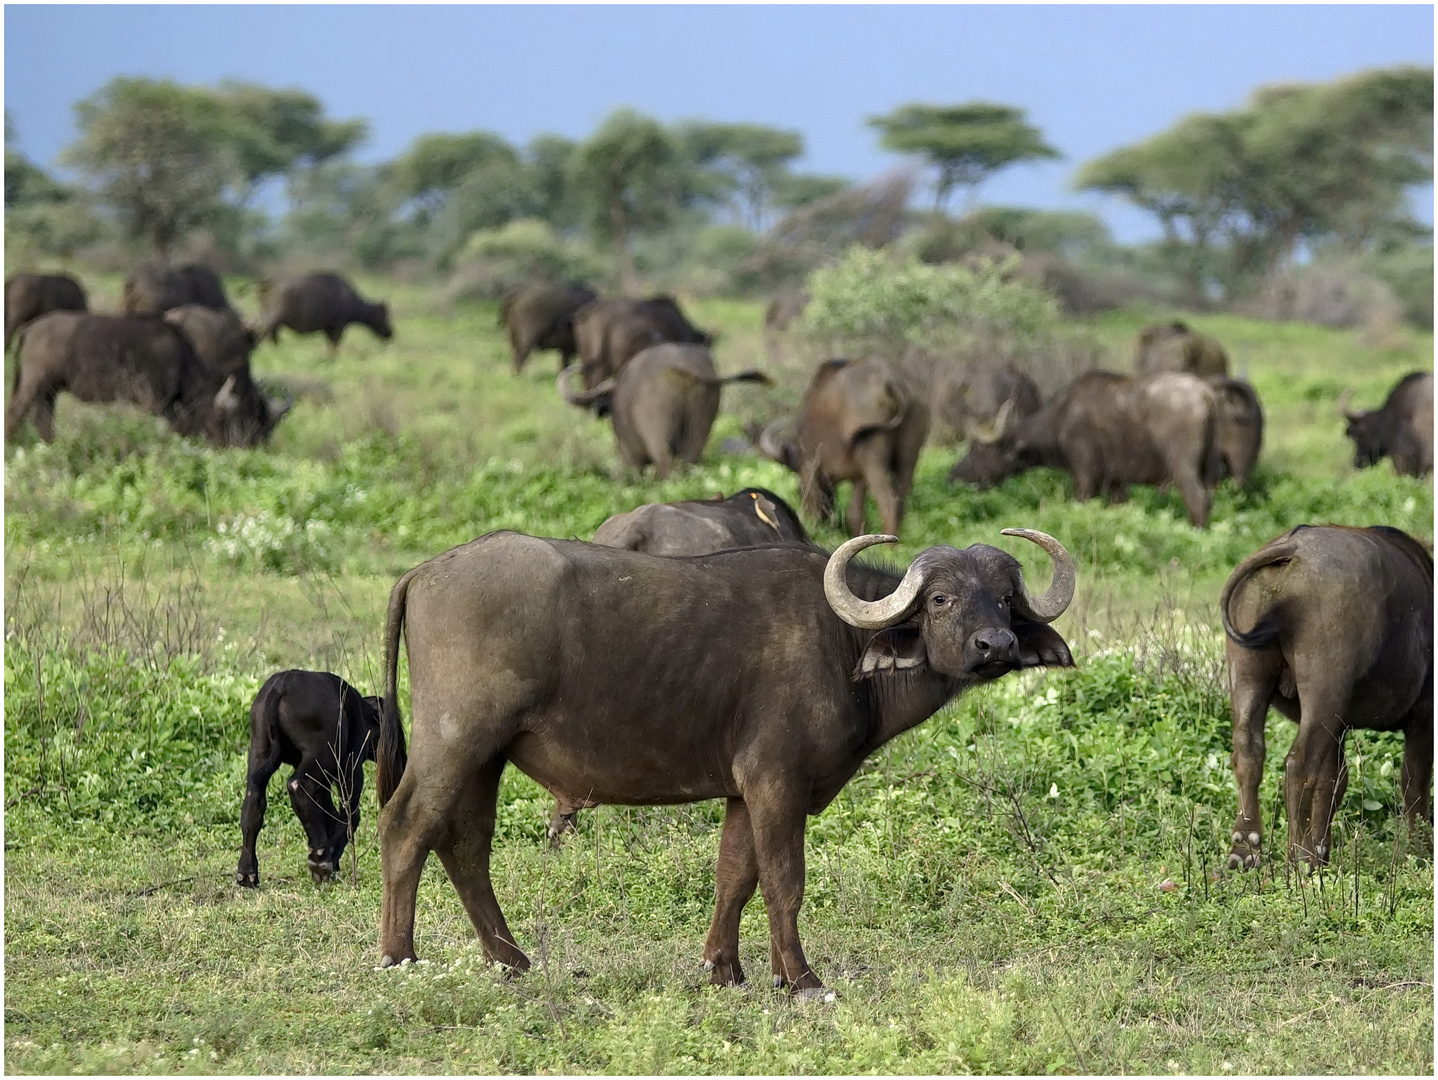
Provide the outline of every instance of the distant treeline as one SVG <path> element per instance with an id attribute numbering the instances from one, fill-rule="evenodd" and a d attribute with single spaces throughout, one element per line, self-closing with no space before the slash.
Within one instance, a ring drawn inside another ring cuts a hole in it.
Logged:
<path id="1" fill-rule="evenodd" d="M 924 170 L 862 184 L 799 170 L 805 149 L 802 133 L 755 124 L 690 120 L 668 125 L 630 109 L 616 110 L 585 140 L 541 134 L 521 148 L 488 131 L 424 134 L 393 160 L 363 166 L 352 155 L 368 136 L 367 121 L 334 119 L 312 94 L 228 81 L 210 88 L 142 78 L 115 78 L 75 106 L 79 136 L 60 158 L 76 182 L 53 178 L 20 153 L 6 112 L 6 236 L 11 266 L 55 260 L 119 266 L 145 256 L 199 255 L 232 270 L 253 272 L 279 264 L 318 264 L 445 276 L 457 295 L 489 295 L 526 275 L 583 276 L 633 290 L 641 281 L 713 292 L 762 290 L 800 278 L 856 241 L 875 248 L 897 242 L 935 263 L 995 251 L 1045 252 L 1069 267 L 1192 305 L 1246 304 L 1278 317 L 1330 318 L 1301 310 L 1330 285 L 1302 285 L 1321 269 L 1342 279 L 1350 307 L 1364 288 L 1417 323 L 1432 322 L 1432 232 L 1409 212 L 1412 189 L 1432 181 L 1433 69 L 1397 66 L 1326 83 L 1263 87 L 1240 110 L 1187 116 L 1167 131 L 1079 166 L 1072 187 L 1116 195 L 1155 217 L 1163 239 L 1136 247 L 1117 246 L 1102 221 L 1090 214 L 981 206 L 976 195 L 984 180 L 1014 163 L 1061 157 L 1018 108 L 993 103 L 911 104 L 868 120 L 883 146 Z M 908 198 L 918 174 L 932 183 L 933 204 Z M 967 192 L 958 218 L 948 211 L 954 191 Z"/>

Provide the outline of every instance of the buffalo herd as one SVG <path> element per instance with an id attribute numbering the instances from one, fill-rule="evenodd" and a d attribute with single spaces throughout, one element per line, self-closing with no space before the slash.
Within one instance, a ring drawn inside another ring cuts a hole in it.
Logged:
<path id="1" fill-rule="evenodd" d="M 985 489 L 1036 465 L 1068 471 L 1076 498 L 1122 500 L 1136 483 L 1175 487 L 1194 527 L 1207 526 L 1219 481 L 1247 482 L 1261 450 L 1265 419 L 1261 402 L 1216 339 L 1173 321 L 1140 332 L 1130 375 L 1090 370 L 1044 401 L 1032 379 L 1008 363 L 973 364 L 938 393 L 900 363 L 871 355 L 819 363 L 792 418 L 749 428 L 759 453 L 795 472 L 803 515 L 816 522 L 835 516 L 839 482 L 851 484 L 845 523 L 852 538 L 832 552 L 811 541 L 799 514 L 774 491 L 749 487 L 727 498 L 650 504 L 609 517 L 586 543 L 497 531 L 446 552 L 405 573 L 391 591 L 384 633 L 384 697 L 371 699 L 329 672 L 283 671 L 266 681 L 254 703 L 237 884 L 259 885 L 256 849 L 270 778 L 282 762 L 295 767 L 286 787 L 307 837 L 313 880 L 331 878 L 357 826 L 364 761 L 375 760 L 382 883 L 381 965 L 413 961 L 417 887 L 429 852 L 437 852 L 489 959 L 519 972 L 529 967 L 496 899 L 490 859 L 501 773 L 511 763 L 554 796 L 548 838 L 556 847 L 583 807 L 724 801 L 713 918 L 701 957 L 713 983 L 743 983 L 738 947 L 742 912 L 757 888 L 767 912 L 772 982 L 805 998 L 832 999 L 803 951 L 797 925 L 805 884 L 805 820 L 828 805 L 871 754 L 963 693 L 1025 668 L 1073 666 L 1070 648 L 1053 625 L 1075 598 L 1077 563 L 1058 539 L 1028 527 L 1001 530 L 1041 547 L 1054 568 L 1048 588 L 1033 592 L 1016 557 L 988 544 L 928 547 L 903 570 L 855 560 L 866 547 L 896 542 L 931 421 L 940 410 L 969 444 L 947 479 Z M 1433 560 L 1428 546 L 1391 527 L 1298 526 L 1260 548 L 1233 571 L 1219 596 L 1232 720 L 1232 765 L 1240 799 L 1227 866 L 1247 871 L 1265 857 L 1258 791 L 1270 707 L 1299 725 L 1284 767 L 1289 859 L 1317 868 L 1329 861 L 1333 813 L 1348 783 L 1343 740 L 1351 728 L 1404 732 L 1401 809 L 1413 824 L 1430 817 L 1433 741 Z M 56 395 L 131 403 L 218 447 L 262 444 L 291 407 L 250 376 L 251 350 L 280 331 L 326 334 L 333 351 L 352 322 L 390 339 L 389 306 L 365 300 L 338 274 L 313 273 L 261 285 L 259 323 L 245 325 L 206 266 L 143 266 L 125 282 L 121 314 L 91 314 L 81 285 L 65 275 L 16 274 L 5 283 L 6 347 L 19 342 L 5 438 L 29 417 L 49 442 Z M 510 291 L 498 310 L 517 376 L 534 350 L 559 353 L 559 397 L 611 421 L 622 461 L 660 476 L 701 458 L 727 383 L 771 381 L 758 369 L 718 375 L 711 333 L 692 324 L 673 296 L 603 299 L 580 282 L 540 282 Z M 1356 413 L 1340 402 L 1359 469 L 1389 457 L 1398 473 L 1423 477 L 1433 470 L 1433 375 L 1417 371 L 1401 379 L 1380 408 Z M 766 336 L 784 334 L 806 297 L 783 294 L 764 315 Z M 410 666 L 410 738 L 400 725 L 400 643 Z M 884 533 L 866 533 L 868 497 L 873 496 Z"/>

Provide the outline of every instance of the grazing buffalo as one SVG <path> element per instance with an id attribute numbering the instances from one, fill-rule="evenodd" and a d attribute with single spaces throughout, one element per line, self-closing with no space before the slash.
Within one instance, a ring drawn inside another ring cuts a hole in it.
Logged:
<path id="1" fill-rule="evenodd" d="M 216 310 L 193 303 L 169 310 L 164 316 L 166 321 L 178 327 L 190 341 L 202 361 L 212 369 L 226 376 L 243 372 L 248 378 L 250 357 L 257 340 L 253 331 L 244 325 L 237 314 L 231 309 Z"/>
<path id="2" fill-rule="evenodd" d="M 846 523 L 852 536 L 864 532 L 866 494 L 872 490 L 886 533 L 898 534 L 918 457 L 928 432 L 930 411 L 894 365 L 878 358 L 856 360 L 834 359 L 822 362 L 808 387 L 790 438 L 779 438 L 780 423 L 772 425 L 759 436 L 760 452 L 799 473 L 803 511 L 813 519 L 828 519 L 834 511 L 836 483 L 847 480 L 853 483 Z"/>
<path id="3" fill-rule="evenodd" d="M 336 351 L 345 328 L 351 324 L 365 325 L 379 338 L 388 341 L 393 335 L 387 302 L 370 302 L 363 299 L 343 277 L 330 272 L 314 272 L 280 283 L 266 281 L 260 285 L 260 296 L 263 313 L 255 335 L 258 341 L 277 342 L 279 329 L 285 327 L 298 334 L 323 333 L 329 338 L 331 354 Z"/>
<path id="4" fill-rule="evenodd" d="M 512 367 L 515 374 L 521 373 L 530 353 L 536 349 L 559 351 L 561 371 L 572 362 L 577 350 L 573 319 L 579 309 L 597 298 L 597 294 L 586 286 L 577 282 L 558 283 L 540 282 L 523 286 L 506 295 L 500 307 L 499 322 L 505 328 L 512 350 Z"/>
<path id="5" fill-rule="evenodd" d="M 1239 795 L 1239 814 L 1233 830 L 1229 867 L 1245 869 L 1259 864 L 1263 829 L 1258 790 L 1265 757 L 1265 718 L 1270 707 L 1299 724 L 1298 733 L 1285 762 L 1285 793 L 1290 857 L 1319 867 L 1329 860 L 1331 819 L 1348 785 L 1343 743 L 1349 729 L 1404 732 L 1401 799 L 1410 824 L 1430 815 L 1433 750 L 1433 559 L 1421 544 L 1398 529 L 1300 526 L 1268 543 L 1232 571 L 1218 602 L 1224 628 L 1232 722 L 1232 762 Z"/>
<path id="6" fill-rule="evenodd" d="M 383 698 L 364 697 L 342 678 L 327 672 L 289 670 L 273 674 L 261 688 L 252 705 L 246 792 L 241 813 L 242 845 L 235 879 L 240 886 L 255 887 L 259 882 L 255 844 L 265 818 L 268 782 L 282 762 L 294 767 L 286 787 L 292 805 L 308 839 L 308 865 L 315 884 L 328 880 L 338 869 L 340 857 L 357 830 L 364 779 L 363 762 L 375 760 Z M 344 808 L 342 815 L 331 800 L 331 787 L 336 788 Z"/>
<path id="7" fill-rule="evenodd" d="M 1345 392 L 1340 402 L 1340 410 L 1347 421 L 1346 435 L 1355 443 L 1354 468 L 1365 468 L 1376 464 L 1384 455 L 1391 458 L 1395 471 L 1401 475 L 1424 476 L 1432 471 L 1434 427 L 1433 402 L 1433 376 L 1431 372 L 1411 372 L 1398 382 L 1380 409 L 1353 413 L 1346 408 L 1351 392 Z"/>
<path id="8" fill-rule="evenodd" d="M 155 263 L 142 266 L 131 274 L 124 284 L 122 309 L 129 314 L 159 314 L 189 304 L 196 304 L 215 310 L 228 310 L 230 306 L 221 281 L 215 272 L 204 264 L 193 263 L 176 266 Z"/>
<path id="9" fill-rule="evenodd" d="M 269 399 L 249 380 L 248 371 L 226 375 L 210 368 L 198 355 L 188 337 L 176 327 L 156 316 L 102 316 L 71 312 L 51 312 L 27 327 L 18 357 L 12 396 L 6 414 L 5 438 L 9 441 L 32 410 L 41 439 L 52 442 L 55 399 L 62 389 L 88 402 L 128 401 L 167 420 L 176 434 L 207 437 L 215 445 L 253 446 L 264 441 L 293 404 Z"/>
<path id="10" fill-rule="evenodd" d="M 1200 376 L 1227 375 L 1229 367 L 1227 354 L 1216 338 L 1193 330 L 1180 320 L 1168 323 L 1152 325 L 1141 331 L 1136 341 L 1134 369 L 1138 375 L 1163 372 L 1184 372 Z"/>
<path id="11" fill-rule="evenodd" d="M 19 272 L 6 279 L 4 285 L 4 350 L 8 351 L 17 331 L 42 315 L 52 311 L 87 311 L 86 295 L 79 283 L 69 275 L 59 274 L 52 275 Z"/>
<path id="12" fill-rule="evenodd" d="M 1072 476 L 1076 498 L 1086 500 L 1105 492 L 1112 501 L 1126 498 L 1129 484 L 1175 484 L 1179 490 L 1192 525 L 1206 527 L 1215 488 L 1224 465 L 1219 445 L 1219 406 L 1213 390 L 1201 379 L 1188 374 L 1170 373 L 1131 378 L 1105 372 L 1089 372 L 1077 379 L 1058 399 L 1026 418 L 1011 422 L 1012 409 L 1002 410 L 995 439 L 971 443 L 968 454 L 955 465 L 947 478 L 986 488 L 1033 466 L 1065 468 Z"/>
<path id="13" fill-rule="evenodd" d="M 591 389 L 616 374 L 635 356 L 652 345 L 667 342 L 712 346 L 716 335 L 695 328 L 683 314 L 673 297 L 661 294 L 648 299 L 625 298 L 592 301 L 573 315 L 573 331 L 586 389 Z"/>
<path id="14" fill-rule="evenodd" d="M 1244 485 L 1256 462 L 1261 449 L 1264 425 L 1264 414 L 1255 390 L 1247 381 L 1223 376 L 1209 376 L 1205 380 L 1215 393 L 1218 406 L 1218 442 L 1225 472 L 1240 486 Z"/>
<path id="15" fill-rule="evenodd" d="M 734 382 L 770 383 L 768 377 L 756 369 L 721 378 L 716 375 L 710 351 L 703 345 L 665 343 L 643 350 L 615 376 L 582 393 L 571 390 L 567 384 L 578 366 L 562 371 L 558 379 L 560 392 L 567 402 L 610 414 L 621 458 L 629 465 L 641 469 L 652 462 L 659 478 L 667 477 L 676 461 L 695 463 L 701 456 L 718 410 L 721 387 Z"/>
<path id="16" fill-rule="evenodd" d="M 715 913 L 702 958 L 715 984 L 742 983 L 738 946 L 741 913 L 757 884 L 767 909 L 773 982 L 816 995 L 825 991 L 804 955 L 796 925 L 804 887 L 804 818 L 822 811 L 876 748 L 931 716 L 959 693 L 1023 667 L 1072 665 L 1069 647 L 1050 626 L 1074 596 L 1075 563 L 1055 538 L 1027 530 L 1003 530 L 1045 547 L 1054 563 L 1054 581 L 1041 596 L 1029 593 L 1018 559 L 990 545 L 927 548 L 903 575 L 849 562 L 859 550 L 894 537 L 862 536 L 829 555 L 815 547 L 776 545 L 674 559 L 510 532 L 489 534 L 405 573 L 391 592 L 386 629 L 386 697 L 377 763 L 383 889 L 380 952 L 383 966 L 414 958 L 415 892 L 429 851 L 437 851 L 490 959 L 520 971 L 530 967 L 504 920 L 489 874 L 500 774 L 510 762 L 552 793 L 576 803 L 655 805 L 727 799 L 718 863 Z M 413 742 L 406 757 L 396 694 L 401 633 L 408 640 Z"/>

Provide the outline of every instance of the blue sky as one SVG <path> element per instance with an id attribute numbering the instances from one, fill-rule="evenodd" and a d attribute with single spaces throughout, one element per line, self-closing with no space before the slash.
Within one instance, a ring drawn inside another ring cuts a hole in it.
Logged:
<path id="1" fill-rule="evenodd" d="M 1098 210 L 1125 241 L 1153 234 L 1149 219 L 1115 201 L 1070 192 L 1072 171 L 1086 160 L 1162 130 L 1189 112 L 1236 108 L 1257 85 L 1286 81 L 1325 81 L 1369 67 L 1434 62 L 1434 10 L 1430 5 L 1248 6 L 9 6 L 5 8 L 5 98 L 26 154 L 48 166 L 74 135 L 72 105 L 115 75 L 143 75 L 201 84 L 232 77 L 274 86 L 298 86 L 320 97 L 333 117 L 367 117 L 372 135 L 357 156 L 369 162 L 393 156 L 423 131 L 488 129 L 520 144 L 542 131 L 583 138 L 616 106 L 627 105 L 669 121 L 685 118 L 759 122 L 802 131 L 808 148 L 804 169 L 868 179 L 900 163 L 880 150 L 864 119 L 910 101 L 951 103 L 980 98 L 1022 106 L 1066 160 L 1014 168 L 989 182 L 983 202 Z M 1431 188 L 1421 198 L 1420 214 L 1432 221 Z"/>

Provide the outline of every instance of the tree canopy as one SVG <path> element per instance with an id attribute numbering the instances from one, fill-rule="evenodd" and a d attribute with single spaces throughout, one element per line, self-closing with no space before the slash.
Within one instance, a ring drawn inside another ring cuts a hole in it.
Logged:
<path id="1" fill-rule="evenodd" d="M 1062 157 L 1059 152 L 1044 141 L 1038 129 L 1027 123 L 1022 108 L 986 102 L 976 101 L 954 106 L 907 104 L 886 115 L 869 118 L 868 124 L 881 132 L 881 145 L 892 152 L 919 157 L 937 170 L 935 209 L 943 208 L 955 186 L 967 188 L 971 195 L 981 183 L 997 171 L 1021 162 Z"/>

